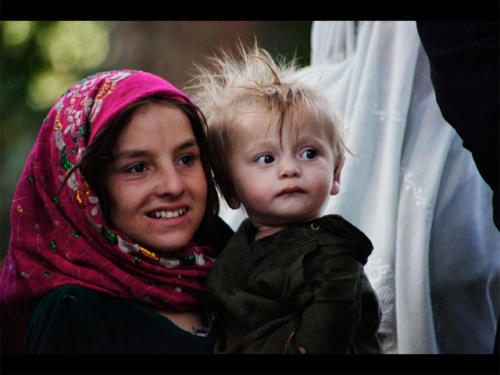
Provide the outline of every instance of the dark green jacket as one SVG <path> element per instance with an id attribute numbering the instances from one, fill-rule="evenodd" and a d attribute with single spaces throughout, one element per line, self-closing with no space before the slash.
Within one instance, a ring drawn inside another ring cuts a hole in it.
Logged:
<path id="1" fill-rule="evenodd" d="M 255 229 L 246 219 L 217 259 L 206 283 L 206 299 L 219 314 L 219 322 L 223 333 L 217 343 L 216 352 L 238 353 L 379 353 L 381 349 L 375 336 L 380 322 L 380 313 L 377 298 L 363 270 L 363 266 L 372 250 L 371 242 L 362 232 L 339 216 L 329 215 L 312 221 L 298 223 L 273 235 L 254 241 Z"/>

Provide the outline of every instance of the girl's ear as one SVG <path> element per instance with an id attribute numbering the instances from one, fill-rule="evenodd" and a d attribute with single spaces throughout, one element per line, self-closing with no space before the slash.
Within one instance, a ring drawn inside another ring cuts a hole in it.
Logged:
<path id="1" fill-rule="evenodd" d="M 238 198 L 234 191 L 234 187 L 233 189 L 225 188 L 226 189 L 220 188 L 220 192 L 222 196 L 227 203 L 230 208 L 232 209 L 236 209 L 240 208 L 241 204 L 241 202 Z"/>
<path id="2" fill-rule="evenodd" d="M 340 190 L 340 186 L 341 172 L 344 165 L 345 158 L 343 154 L 338 156 L 335 165 L 332 187 L 330 194 L 334 195 L 338 194 Z"/>
<path id="3" fill-rule="evenodd" d="M 233 197 L 231 199 L 227 200 L 229 207 L 233 209 L 236 209 L 240 208 L 241 204 L 241 203 L 237 198 Z"/>

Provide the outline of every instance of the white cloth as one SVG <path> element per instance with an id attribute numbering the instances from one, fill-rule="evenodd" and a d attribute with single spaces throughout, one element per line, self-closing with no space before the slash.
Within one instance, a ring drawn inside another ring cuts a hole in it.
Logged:
<path id="1" fill-rule="evenodd" d="M 367 274 L 379 297 L 383 313 L 380 332 L 386 352 L 412 354 L 455 353 L 492 353 L 497 320 L 500 313 L 500 235 L 492 221 L 491 190 L 480 176 L 469 152 L 462 147 L 462 141 L 451 126 L 445 122 L 438 108 L 430 79 L 428 60 L 421 46 L 414 22 L 373 22 L 334 21 L 330 22 L 314 22 L 311 39 L 311 65 L 298 72 L 298 78 L 324 92 L 344 120 L 346 144 L 356 156 L 347 158 L 342 175 L 339 195 L 332 197 L 326 206 L 325 213 L 338 213 L 365 232 L 375 246 L 366 268 Z M 235 229 L 245 215 L 222 204 L 221 216 Z"/>

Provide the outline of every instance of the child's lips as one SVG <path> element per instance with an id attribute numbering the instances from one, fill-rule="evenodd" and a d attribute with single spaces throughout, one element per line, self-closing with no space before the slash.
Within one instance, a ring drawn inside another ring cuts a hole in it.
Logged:
<path id="1" fill-rule="evenodd" d="M 279 192 L 277 196 L 296 193 L 303 193 L 307 192 L 303 189 L 297 186 L 290 186 L 292 187 L 287 187 L 283 189 Z"/>

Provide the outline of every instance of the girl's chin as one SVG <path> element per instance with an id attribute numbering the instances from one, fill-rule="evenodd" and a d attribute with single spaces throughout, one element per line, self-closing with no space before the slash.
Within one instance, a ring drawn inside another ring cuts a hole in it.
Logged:
<path id="1" fill-rule="evenodd" d="M 175 245 L 165 246 L 147 247 L 145 248 L 156 253 L 160 256 L 164 256 L 168 257 L 169 255 L 171 256 L 176 254 L 174 253 L 181 251 L 186 248 L 187 244 L 187 243 L 183 246 Z"/>
<path id="2" fill-rule="evenodd" d="M 155 243 L 150 242 L 150 247 L 144 247 L 150 249 L 160 255 L 168 256 L 168 254 L 172 254 L 176 252 L 184 250 L 188 245 L 191 242 L 192 236 L 188 236 L 188 237 L 180 239 L 176 241 L 168 240 L 170 241 L 161 242 L 159 241 Z"/>

